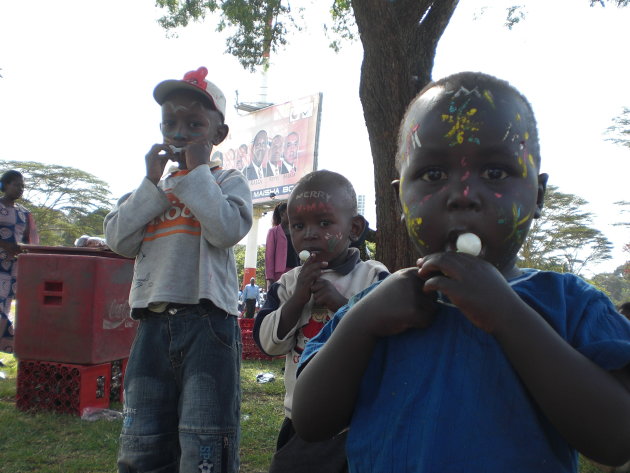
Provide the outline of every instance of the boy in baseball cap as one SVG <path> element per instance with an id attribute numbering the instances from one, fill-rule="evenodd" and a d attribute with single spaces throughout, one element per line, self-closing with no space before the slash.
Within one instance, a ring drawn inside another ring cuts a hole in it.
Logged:
<path id="1" fill-rule="evenodd" d="M 213 146 L 222 142 L 229 129 L 224 123 L 226 98 L 217 86 L 206 80 L 207 69 L 202 67 L 185 75 L 183 80 L 167 80 L 157 85 L 153 96 L 161 106 L 163 143 L 153 145 L 146 156 L 146 175 L 135 191 L 122 197 L 104 222 L 106 240 L 112 250 L 124 256 L 137 258 L 129 301 L 133 318 L 141 320 L 125 372 L 124 419 L 118 457 L 119 472 L 144 471 L 169 471 L 192 472 L 208 467 L 216 473 L 237 472 L 239 468 L 240 366 L 240 331 L 236 320 L 238 284 L 232 247 L 247 234 L 252 224 L 252 204 L 250 190 L 244 176 L 236 170 L 224 170 L 210 159 Z M 178 163 L 178 168 L 162 177 L 168 159 Z"/>

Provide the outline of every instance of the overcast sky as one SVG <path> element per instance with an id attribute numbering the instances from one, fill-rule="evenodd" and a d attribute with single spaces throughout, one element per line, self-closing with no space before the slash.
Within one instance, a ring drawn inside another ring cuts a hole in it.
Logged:
<path id="1" fill-rule="evenodd" d="M 223 89 L 228 99 L 227 121 L 236 123 L 235 90 L 243 101 L 259 100 L 261 75 L 248 73 L 225 50 L 224 37 L 214 32 L 213 20 L 181 30 L 177 38 L 168 38 L 155 20 L 164 13 L 150 0 L 111 0 L 103 3 L 90 0 L 34 1 L 0 3 L 0 137 L 2 141 L 0 159 L 37 161 L 78 167 L 106 181 L 115 197 L 136 188 L 144 174 L 144 156 L 152 144 L 161 141 L 159 108 L 152 98 L 153 87 L 164 78 L 181 78 L 186 71 L 205 65 L 210 70 L 209 78 Z M 589 209 L 598 215 L 594 225 L 615 243 L 614 260 L 594 269 L 609 272 L 630 258 L 620 250 L 629 239 L 628 231 L 611 225 L 623 219 L 613 201 L 629 200 L 627 180 L 630 173 L 630 151 L 604 141 L 604 131 L 625 106 L 630 106 L 630 65 L 624 52 L 630 20 L 630 8 L 589 8 L 589 0 L 526 0 L 526 18 L 510 31 L 504 27 L 506 0 L 462 0 L 439 44 L 433 73 L 434 79 L 460 70 L 480 70 L 510 81 L 528 97 L 538 118 L 544 172 L 550 173 L 550 181 L 563 192 L 577 194 L 590 202 Z M 321 29 L 321 19 L 310 13 L 304 31 L 289 38 L 289 47 L 273 57 L 268 79 L 268 100 L 279 103 L 322 91 L 323 97 L 318 166 L 348 175 L 359 194 L 366 194 L 366 217 L 375 226 L 372 162 L 358 92 L 362 50 L 359 43 L 347 44 L 338 55 L 329 50 Z M 263 242 L 269 223 L 268 218 L 260 222 L 259 243 Z"/>

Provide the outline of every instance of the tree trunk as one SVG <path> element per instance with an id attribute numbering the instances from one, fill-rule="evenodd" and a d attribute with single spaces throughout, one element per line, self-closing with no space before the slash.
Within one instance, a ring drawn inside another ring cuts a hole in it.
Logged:
<path id="1" fill-rule="evenodd" d="M 384 263 L 391 271 L 415 265 L 418 255 L 407 235 L 406 228 L 400 222 L 401 209 L 391 183 L 398 175 L 395 165 L 398 129 L 407 106 L 418 92 L 430 81 L 437 43 L 457 6 L 458 0 L 398 0 L 394 1 L 372 0 L 351 0 L 364 52 L 361 74 L 360 93 L 374 164 L 375 191 L 377 206 L 377 244 L 376 259 Z"/>

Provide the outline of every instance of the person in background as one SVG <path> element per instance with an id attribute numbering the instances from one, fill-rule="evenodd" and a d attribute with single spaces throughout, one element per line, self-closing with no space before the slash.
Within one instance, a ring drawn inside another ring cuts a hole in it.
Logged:
<path id="1" fill-rule="evenodd" d="M 278 280 L 280 276 L 295 267 L 299 266 L 299 261 L 298 256 L 292 244 L 287 213 L 287 202 L 280 202 L 274 209 L 272 217 L 272 226 L 269 230 L 267 236 L 265 250 L 265 266 L 266 290 L 268 291 L 272 284 Z"/>
<path id="2" fill-rule="evenodd" d="M 144 472 L 194 472 L 235 473 L 239 471 L 241 342 L 237 314 L 238 283 L 233 248 L 251 229 L 253 217 L 251 192 L 244 176 L 235 170 L 222 170 L 218 161 L 211 160 L 212 149 L 224 140 L 229 130 L 225 122 L 226 100 L 220 89 L 206 78 L 208 70 L 203 67 L 185 74 L 183 80 L 165 80 L 156 86 L 152 94 L 161 107 L 163 143 L 153 144 L 145 157 L 146 173 L 137 189 L 121 198 L 104 220 L 106 240 L 111 249 L 121 255 L 136 258 L 129 300 L 133 318 L 140 320 L 124 376 L 124 415 L 118 457 L 119 473 Z M 162 178 L 168 160 L 179 164 Z"/>
<path id="3" fill-rule="evenodd" d="M 288 173 L 293 173 L 297 172 L 298 164 L 299 140 L 299 134 L 296 132 L 290 132 L 287 136 L 285 140 L 283 156 L 283 164 L 282 169 Z"/>
<path id="4" fill-rule="evenodd" d="M 283 137 L 280 135 L 275 135 L 271 141 L 269 156 L 265 170 L 265 176 L 273 176 L 281 174 L 285 174 L 289 171 L 285 166 L 282 159 L 283 151 Z"/>
<path id="5" fill-rule="evenodd" d="M 0 351 L 13 353 L 14 332 L 12 323 L 9 317 L 11 306 L 16 294 L 17 278 L 18 255 L 25 251 L 21 244 L 39 244 L 39 238 L 32 214 L 22 205 L 16 202 L 23 195 L 25 183 L 22 174 L 15 170 L 8 170 L 0 178 L 0 191 L 4 192 L 0 200 Z"/>
<path id="6" fill-rule="evenodd" d="M 259 130 L 253 139 L 251 150 L 251 160 L 249 165 L 245 169 L 244 174 L 248 180 L 254 180 L 261 179 L 266 176 L 266 170 L 264 167 L 264 160 L 266 159 L 269 148 L 268 136 L 266 130 Z"/>
<path id="7" fill-rule="evenodd" d="M 244 174 L 247 167 L 249 163 L 248 156 L 248 148 L 247 144 L 242 144 L 238 147 L 235 159 L 235 163 L 234 167 L 236 169 Z"/>
<path id="8" fill-rule="evenodd" d="M 223 165 L 224 169 L 233 169 L 235 166 L 235 153 L 234 149 L 230 148 L 226 152 L 224 156 L 224 161 Z"/>
<path id="9" fill-rule="evenodd" d="M 255 278 L 252 277 L 250 280 L 250 284 L 245 286 L 243 290 L 243 298 L 245 302 L 246 309 L 245 318 L 253 318 L 255 314 L 256 307 L 260 305 L 260 287 L 255 284 Z"/>

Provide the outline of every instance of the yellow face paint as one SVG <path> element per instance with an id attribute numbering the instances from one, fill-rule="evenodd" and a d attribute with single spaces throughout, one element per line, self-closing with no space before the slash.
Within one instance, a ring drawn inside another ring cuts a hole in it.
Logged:
<path id="1" fill-rule="evenodd" d="M 421 217 L 411 218 L 409 209 L 407 205 L 403 202 L 403 212 L 405 216 L 405 220 L 408 232 L 408 233 L 418 244 L 422 246 L 426 246 L 425 242 L 420 238 L 419 233 L 421 225 L 423 221 Z"/>
<path id="2" fill-rule="evenodd" d="M 442 122 L 454 123 L 453 126 L 444 136 L 453 140 L 448 144 L 451 146 L 464 143 L 465 137 L 465 133 L 479 131 L 479 123 L 470 119 L 477 113 L 477 108 L 472 108 L 463 114 L 459 113 L 454 117 L 451 115 L 442 115 Z M 477 138 L 469 137 L 468 141 L 473 141 Z"/>
<path id="3" fill-rule="evenodd" d="M 522 169 L 522 174 L 521 174 L 523 178 L 526 178 L 528 173 L 527 169 L 527 165 L 525 164 L 524 160 L 520 155 L 518 158 L 518 162 Z"/>
<path id="4" fill-rule="evenodd" d="M 483 91 L 483 95 L 486 100 L 491 104 L 494 109 L 495 107 L 495 106 L 492 94 L 489 90 L 487 90 L 487 89 Z"/>
<path id="5" fill-rule="evenodd" d="M 513 238 L 517 234 L 519 227 L 528 222 L 533 214 L 528 215 L 524 217 L 519 220 L 520 214 L 520 209 L 513 203 L 512 210 L 512 220 L 513 224 L 511 233 L 506 238 L 506 240 Z"/>

